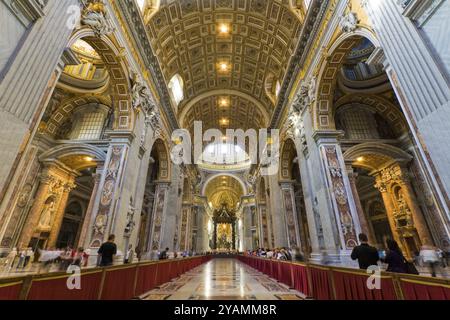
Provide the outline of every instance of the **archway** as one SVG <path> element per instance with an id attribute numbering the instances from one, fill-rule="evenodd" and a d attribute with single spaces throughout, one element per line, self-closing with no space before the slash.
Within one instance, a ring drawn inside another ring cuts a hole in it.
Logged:
<path id="1" fill-rule="evenodd" d="M 149 253 L 153 250 L 157 250 L 160 248 L 152 249 L 153 237 L 159 236 L 161 229 L 161 222 L 159 218 L 156 222 L 155 215 L 161 215 L 164 208 L 160 207 L 161 200 L 158 194 L 158 184 L 170 182 L 170 164 L 168 151 L 163 139 L 157 139 L 154 143 L 150 155 L 150 163 L 148 168 L 140 221 L 136 250 L 137 255 L 139 259 L 143 258 L 146 259 L 151 258 Z M 161 202 L 164 203 L 164 198 Z M 158 201 L 159 206 L 156 205 Z"/>
<path id="2" fill-rule="evenodd" d="M 360 216 L 366 219 L 367 228 L 366 232 L 372 233 L 372 239 L 376 239 L 378 245 L 382 247 L 387 237 L 392 236 L 401 246 L 408 257 L 414 257 L 422 245 L 431 245 L 432 241 L 427 223 L 420 208 L 412 185 L 408 175 L 408 165 L 412 159 L 411 155 L 396 147 L 380 143 L 373 142 L 360 144 L 347 150 L 344 155 L 347 164 L 355 168 L 358 175 L 354 188 L 361 202 L 361 208 Z"/>
<path id="3" fill-rule="evenodd" d="M 303 192 L 302 180 L 300 172 L 299 160 L 295 143 L 292 139 L 287 138 L 284 143 L 281 150 L 280 177 L 280 183 L 282 187 L 284 202 L 284 208 L 286 216 L 286 222 L 289 235 L 289 245 L 292 247 L 297 246 L 308 257 L 312 251 L 310 236 L 309 226 L 307 218 L 305 203 Z M 293 207 L 291 204 L 293 201 Z"/>
<path id="4" fill-rule="evenodd" d="M 205 182 L 203 193 L 205 197 L 212 214 L 208 223 L 208 228 L 209 248 L 216 250 L 234 250 L 239 247 L 238 242 L 238 238 L 242 239 L 242 235 L 238 236 L 239 218 L 237 214 L 241 204 L 241 199 L 246 193 L 245 185 L 241 180 L 229 174 L 218 174 L 213 176 Z M 246 224 L 244 232 L 255 236 L 255 241 L 257 237 L 255 233 L 257 227 L 256 220 L 252 221 Z"/>

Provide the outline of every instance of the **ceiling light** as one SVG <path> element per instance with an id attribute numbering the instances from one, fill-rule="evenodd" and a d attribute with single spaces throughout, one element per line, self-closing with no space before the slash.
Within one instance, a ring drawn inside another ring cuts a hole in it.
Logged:
<path id="1" fill-rule="evenodd" d="M 363 162 L 364 161 L 364 157 L 358 157 L 357 160 L 359 162 Z"/>
<path id="2" fill-rule="evenodd" d="M 93 158 L 88 156 L 87 156 L 83 159 L 88 162 L 92 162 L 93 160 Z"/>
<path id="3" fill-rule="evenodd" d="M 219 30 L 221 34 L 227 34 L 230 32 L 230 28 L 229 25 L 225 24 L 222 24 L 219 26 Z"/>
<path id="4" fill-rule="evenodd" d="M 229 100 L 226 98 L 222 98 L 221 100 L 220 98 L 219 104 L 221 107 L 225 107 L 229 106 Z"/>
<path id="5" fill-rule="evenodd" d="M 229 120 L 225 118 L 224 118 L 220 120 L 220 124 L 223 126 L 228 126 L 229 122 Z"/>
<path id="6" fill-rule="evenodd" d="M 226 62 L 221 62 L 219 66 L 221 71 L 224 72 L 228 71 L 229 67 L 228 63 Z"/>

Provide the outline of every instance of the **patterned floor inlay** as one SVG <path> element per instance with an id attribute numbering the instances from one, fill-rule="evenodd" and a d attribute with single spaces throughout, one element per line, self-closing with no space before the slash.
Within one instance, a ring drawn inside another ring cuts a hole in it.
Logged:
<path id="1" fill-rule="evenodd" d="M 172 295 L 162 294 L 154 294 L 152 293 L 145 297 L 145 300 L 166 300 Z"/>
<path id="2" fill-rule="evenodd" d="M 280 300 L 304 300 L 303 298 L 298 295 L 292 294 L 287 294 L 281 295 L 283 294 L 276 294 L 278 295 L 274 295 Z"/>
<path id="3" fill-rule="evenodd" d="M 303 300 L 303 295 L 296 291 L 292 290 L 263 274 L 234 259 L 214 259 L 208 263 L 199 267 L 164 285 L 144 295 L 144 300 Z"/>

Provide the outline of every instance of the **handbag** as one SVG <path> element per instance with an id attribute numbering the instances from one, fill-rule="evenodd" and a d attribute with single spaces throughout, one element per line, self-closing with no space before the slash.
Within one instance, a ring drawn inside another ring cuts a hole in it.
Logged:
<path id="1" fill-rule="evenodd" d="M 414 263 L 410 262 L 404 257 L 403 258 L 404 262 L 406 271 L 407 274 L 418 275 L 420 274 L 416 267 L 415 267 Z"/>

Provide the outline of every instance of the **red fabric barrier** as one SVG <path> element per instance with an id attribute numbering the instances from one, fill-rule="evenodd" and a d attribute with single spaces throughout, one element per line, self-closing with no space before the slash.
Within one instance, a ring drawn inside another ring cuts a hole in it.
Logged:
<path id="1" fill-rule="evenodd" d="M 292 264 L 280 262 L 279 273 L 279 278 L 278 280 L 282 283 L 289 286 L 291 288 L 293 287 L 292 278 Z"/>
<path id="2" fill-rule="evenodd" d="M 134 298 L 134 283 L 137 270 L 136 266 L 124 269 L 119 269 L 107 270 L 102 292 L 101 300 L 128 300 Z"/>
<path id="3" fill-rule="evenodd" d="M 395 300 L 397 299 L 392 278 L 381 278 L 381 289 L 376 289 L 372 290 L 368 289 L 367 282 L 369 276 L 355 273 L 333 271 L 333 275 L 335 283 L 336 295 L 336 299 L 341 300 Z"/>
<path id="4" fill-rule="evenodd" d="M 332 300 L 333 298 L 332 289 L 328 274 L 329 271 L 327 270 L 312 267 L 310 268 L 312 283 L 313 297 L 317 300 Z"/>
<path id="5" fill-rule="evenodd" d="M 401 278 L 401 285 L 403 293 L 405 300 L 450 300 L 450 287 L 448 286 L 436 284 L 428 284 L 422 283 L 415 281 L 409 281 Z"/>
<path id="6" fill-rule="evenodd" d="M 152 265 L 143 266 L 139 266 L 138 269 L 137 282 L 135 294 L 137 296 L 141 295 L 155 288 L 156 287 L 157 265 L 155 264 L 150 264 Z"/>
<path id="7" fill-rule="evenodd" d="M 307 268 L 304 266 L 298 265 L 294 265 L 292 266 L 294 289 L 308 296 L 310 295 L 308 279 L 308 275 Z"/>
<path id="8" fill-rule="evenodd" d="M 22 281 L 19 282 L 5 285 L 0 285 L 0 300 L 17 300 L 19 299 L 19 295 L 22 287 Z"/>
<path id="9" fill-rule="evenodd" d="M 44 279 L 33 280 L 28 296 L 27 300 L 94 300 L 98 299 L 99 290 L 102 277 L 102 272 L 101 271 L 83 275 L 81 277 L 81 290 L 68 290 L 67 283 L 68 276 L 63 276 Z"/>
<path id="10" fill-rule="evenodd" d="M 161 263 L 156 266 L 158 266 L 157 269 L 156 286 L 159 286 L 170 281 L 172 279 L 170 278 L 171 272 L 170 268 L 171 264 L 168 262 L 164 262 L 166 263 Z"/>

